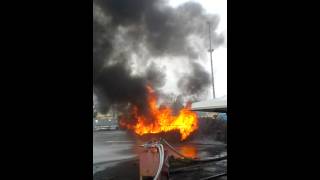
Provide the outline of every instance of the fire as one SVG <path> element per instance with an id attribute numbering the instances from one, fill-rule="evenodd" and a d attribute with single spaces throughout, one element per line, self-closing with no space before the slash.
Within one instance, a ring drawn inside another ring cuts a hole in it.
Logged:
<path id="1" fill-rule="evenodd" d="M 191 107 L 190 104 L 183 108 L 179 111 L 178 115 L 173 115 L 173 111 L 169 106 L 165 106 L 157 107 L 157 97 L 154 91 L 151 86 L 147 86 L 148 98 L 148 107 L 151 115 L 152 121 L 142 114 L 138 114 L 138 107 L 133 105 L 131 111 L 133 121 L 129 121 L 135 123 L 129 123 L 124 119 L 120 119 L 120 126 L 129 129 L 133 130 L 136 134 L 140 135 L 149 134 L 154 134 L 164 132 L 174 131 L 178 131 L 181 136 L 181 140 L 185 140 L 191 133 L 198 129 L 198 121 L 196 113 L 190 110 Z"/>
<path id="2" fill-rule="evenodd" d="M 192 146 L 181 146 L 183 147 L 179 148 L 181 154 L 183 154 L 183 155 L 191 158 L 195 158 L 197 155 L 197 151 L 196 147 Z"/>

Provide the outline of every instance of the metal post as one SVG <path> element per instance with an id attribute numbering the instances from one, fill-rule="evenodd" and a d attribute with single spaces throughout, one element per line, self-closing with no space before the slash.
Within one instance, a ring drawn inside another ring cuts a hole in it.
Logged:
<path id="1" fill-rule="evenodd" d="M 212 81 L 213 95 L 213 99 L 215 99 L 215 93 L 214 82 L 213 67 L 212 53 L 214 50 L 213 48 L 212 50 L 211 35 L 211 26 L 210 22 L 208 22 L 209 30 L 209 37 L 210 45 L 210 49 L 208 50 L 210 54 L 211 63 L 211 67 Z"/>

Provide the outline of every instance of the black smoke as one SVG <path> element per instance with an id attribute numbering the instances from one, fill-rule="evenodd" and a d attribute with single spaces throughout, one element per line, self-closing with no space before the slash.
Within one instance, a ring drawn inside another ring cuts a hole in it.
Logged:
<path id="1" fill-rule="evenodd" d="M 94 92 L 98 97 L 99 110 L 104 112 L 108 110 L 109 106 L 116 104 L 122 107 L 132 103 L 144 110 L 147 99 L 146 85 L 151 84 L 154 88 L 158 89 L 164 86 L 166 77 L 162 69 L 148 60 L 152 57 L 187 57 L 191 62 L 192 74 L 186 74 L 179 82 L 180 90 L 185 94 L 198 94 L 202 92 L 208 84 L 209 78 L 203 67 L 198 64 L 193 62 L 201 52 L 193 47 L 189 40 L 190 36 L 195 35 L 204 39 L 207 35 L 207 21 L 212 22 L 213 30 L 218 26 L 219 18 L 216 16 L 206 14 L 200 4 L 191 2 L 182 5 L 176 8 L 169 7 L 164 0 L 93 0 L 93 86 Z M 214 43 L 217 46 L 223 43 L 223 36 L 213 33 Z M 143 72 L 136 72 L 137 68 L 133 68 L 134 61 Z M 133 57 L 134 53 L 136 56 L 135 61 Z"/>
<path id="2" fill-rule="evenodd" d="M 165 84 L 166 76 L 162 69 L 159 68 L 155 63 L 151 63 L 151 65 L 147 68 L 146 73 L 146 78 L 154 88 L 158 88 L 164 86 Z"/>
<path id="3" fill-rule="evenodd" d="M 186 74 L 178 81 L 178 85 L 179 89 L 183 92 L 184 95 L 200 95 L 210 84 L 210 78 L 209 73 L 205 71 L 203 67 L 199 64 L 194 62 L 194 63 L 191 64 L 192 69 L 191 73 L 187 74 Z"/>
<path id="4" fill-rule="evenodd" d="M 103 68 L 99 74 L 94 80 L 95 95 L 96 94 L 103 99 L 103 101 L 99 100 L 99 104 L 102 104 L 103 108 L 99 110 L 108 110 L 108 105 L 120 103 L 121 104 L 130 103 L 140 106 L 138 107 L 142 107 L 146 101 L 146 97 L 147 93 L 145 88 L 146 82 L 145 78 L 139 77 L 132 77 L 130 74 L 130 69 L 121 62 L 116 64 Z"/>

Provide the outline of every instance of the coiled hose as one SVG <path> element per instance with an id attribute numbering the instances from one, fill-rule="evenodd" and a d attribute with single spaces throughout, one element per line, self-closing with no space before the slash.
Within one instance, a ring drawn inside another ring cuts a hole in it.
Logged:
<path id="1" fill-rule="evenodd" d="M 159 165 L 156 175 L 155 175 L 153 180 L 157 180 L 159 176 L 163 166 L 164 160 L 164 149 L 162 144 L 157 144 L 156 146 L 159 152 L 159 156 L 160 162 L 159 160 Z"/>

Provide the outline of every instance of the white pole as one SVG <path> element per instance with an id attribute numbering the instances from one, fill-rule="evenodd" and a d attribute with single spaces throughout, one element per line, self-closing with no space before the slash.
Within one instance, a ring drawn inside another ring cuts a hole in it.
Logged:
<path id="1" fill-rule="evenodd" d="M 213 48 L 212 50 L 211 35 L 211 26 L 210 22 L 208 22 L 209 30 L 209 35 L 210 49 L 208 50 L 210 54 L 211 64 L 211 69 L 212 81 L 213 95 L 213 99 L 215 99 L 215 93 L 214 82 L 213 67 L 212 53 L 214 50 Z"/>

